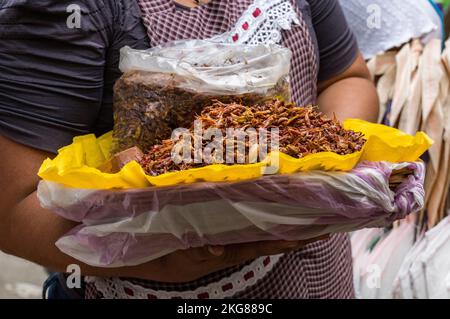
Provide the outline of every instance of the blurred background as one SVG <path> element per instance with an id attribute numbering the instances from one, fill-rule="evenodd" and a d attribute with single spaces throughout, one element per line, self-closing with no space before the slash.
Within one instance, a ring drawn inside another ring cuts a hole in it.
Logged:
<path id="1" fill-rule="evenodd" d="M 21 259 L 0 253 L 0 299 L 14 299 L 18 298 L 23 299 L 40 299 L 42 294 L 42 285 L 47 276 L 43 268 L 39 266 Z"/>

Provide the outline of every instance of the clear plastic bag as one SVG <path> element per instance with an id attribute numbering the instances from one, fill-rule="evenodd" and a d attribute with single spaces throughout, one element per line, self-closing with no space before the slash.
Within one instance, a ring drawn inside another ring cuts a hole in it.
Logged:
<path id="1" fill-rule="evenodd" d="M 291 53 L 289 49 L 274 45 L 256 45 L 220 44 L 201 40 L 177 41 L 147 50 L 136 50 L 126 47 L 121 50 L 120 70 L 125 73 L 116 83 L 114 93 L 114 114 L 115 124 L 113 133 L 114 141 L 112 152 L 116 153 L 138 145 L 145 152 L 153 145 L 169 138 L 173 129 L 190 126 L 196 113 L 200 113 L 204 107 L 212 104 L 215 99 L 226 103 L 237 100 L 246 105 L 254 105 L 268 98 L 278 98 L 289 101 L 290 97 L 289 77 Z"/>
<path id="2" fill-rule="evenodd" d="M 286 175 L 267 176 L 257 179 L 231 183 L 199 183 L 166 187 L 150 187 L 138 189 L 112 190 L 78 189 L 43 180 L 38 187 L 38 196 L 43 207 L 49 209 L 67 219 L 79 222 L 82 224 L 60 239 L 56 244 L 61 251 L 87 264 L 104 267 L 117 267 L 144 263 L 178 250 L 207 245 L 218 245 L 273 240 L 303 240 L 331 233 L 352 231 L 367 227 L 382 227 L 422 209 L 424 205 L 424 165 L 418 162 L 394 164 L 383 162 L 363 162 L 349 172 L 333 172 L 315 171 Z"/>

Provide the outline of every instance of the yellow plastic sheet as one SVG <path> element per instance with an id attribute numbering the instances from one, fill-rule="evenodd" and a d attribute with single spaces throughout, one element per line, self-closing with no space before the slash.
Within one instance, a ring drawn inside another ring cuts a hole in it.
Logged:
<path id="1" fill-rule="evenodd" d="M 215 165 L 178 172 L 169 173 L 154 177 L 146 175 L 144 171 L 137 162 L 132 162 L 123 167 L 119 173 L 113 174 L 104 173 L 96 168 L 105 162 L 109 155 L 113 135 L 109 133 L 97 139 L 94 135 L 75 137 L 72 144 L 59 150 L 59 154 L 53 159 L 46 159 L 40 169 L 38 175 L 45 180 L 61 183 L 70 187 L 94 189 L 119 189 L 140 188 L 152 186 L 171 186 L 184 183 L 191 183 L 199 181 L 218 182 L 243 180 L 257 178 L 263 175 L 263 168 L 274 163 L 278 154 L 279 174 L 286 174 L 309 170 L 348 171 L 355 167 L 360 161 L 386 161 L 394 163 L 416 161 L 432 145 L 432 141 L 425 133 L 420 132 L 415 136 L 408 135 L 396 129 L 381 125 L 353 119 L 344 122 L 344 128 L 364 133 L 367 141 L 362 151 L 349 155 L 344 156 L 328 152 L 309 155 L 301 159 L 296 159 L 285 154 L 271 153 L 267 161 L 261 163 L 245 165 Z"/>

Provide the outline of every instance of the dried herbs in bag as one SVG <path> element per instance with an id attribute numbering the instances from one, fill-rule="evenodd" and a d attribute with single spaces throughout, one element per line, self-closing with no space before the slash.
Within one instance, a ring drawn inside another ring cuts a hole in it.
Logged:
<path id="1" fill-rule="evenodd" d="M 127 47 L 121 50 L 121 70 L 125 72 L 115 85 L 114 108 L 114 116 L 115 124 L 113 134 L 114 142 L 112 154 L 137 146 L 144 151 L 170 137 L 172 129 L 190 126 L 196 114 L 200 114 L 204 107 L 211 105 L 215 101 L 226 103 L 237 101 L 244 105 L 254 105 L 275 97 L 288 101 L 290 97 L 289 74 L 291 53 L 288 49 L 275 45 L 260 45 L 254 46 L 222 44 L 196 40 L 175 43 L 145 51 L 133 50 Z"/>

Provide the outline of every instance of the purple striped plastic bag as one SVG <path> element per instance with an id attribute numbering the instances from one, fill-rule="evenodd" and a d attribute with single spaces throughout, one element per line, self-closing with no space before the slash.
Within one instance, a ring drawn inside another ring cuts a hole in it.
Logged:
<path id="1" fill-rule="evenodd" d="M 317 171 L 288 175 L 273 175 L 254 180 L 232 183 L 199 183 L 163 188 L 159 187 L 128 190 L 85 190 L 70 188 L 55 183 L 42 181 L 38 189 L 38 196 L 42 206 L 69 220 L 80 222 L 78 226 L 55 243 L 61 251 L 87 264 L 104 267 L 117 267 L 135 265 L 153 260 L 177 250 L 208 245 L 223 245 L 248 242 L 275 240 L 303 240 L 331 233 L 348 232 L 368 227 L 383 227 L 423 208 L 425 195 L 423 186 L 424 168 L 423 162 L 392 164 L 384 162 L 364 162 L 349 172 L 329 172 Z M 413 172 L 393 192 L 389 187 L 389 179 L 393 171 L 408 168 Z"/>

